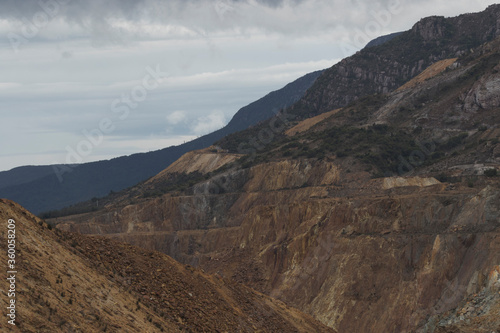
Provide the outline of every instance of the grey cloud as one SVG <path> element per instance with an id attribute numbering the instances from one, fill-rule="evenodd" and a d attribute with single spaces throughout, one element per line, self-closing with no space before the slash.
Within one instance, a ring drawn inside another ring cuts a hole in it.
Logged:
<path id="1" fill-rule="evenodd" d="M 61 58 L 64 59 L 69 59 L 73 57 L 73 53 L 68 51 L 65 51 L 61 52 Z"/>
<path id="2" fill-rule="evenodd" d="M 79 26 L 81 31 L 97 41 L 97 44 L 116 43 L 120 44 L 125 43 L 127 39 L 137 38 L 136 34 L 142 35 L 138 39 L 146 38 L 141 33 L 141 25 L 148 24 L 157 24 L 161 26 L 175 25 L 187 28 L 198 35 L 205 36 L 211 33 L 240 28 L 244 29 L 253 28 L 282 32 L 287 30 L 286 25 L 294 31 L 309 29 L 316 20 L 306 20 L 302 26 L 299 21 L 293 24 L 285 17 L 281 17 L 279 12 L 282 7 L 293 8 L 301 4 L 319 2 L 328 3 L 327 1 L 309 0 L 219 0 L 215 1 L 207 0 L 193 0 L 189 1 L 179 0 L 164 1 L 158 0 L 141 0 L 137 1 L 127 0 L 113 0 L 109 1 L 91 0 L 27 0 L 23 1 L 7 0 L 2 2 L 1 18 L 32 24 L 36 22 L 43 15 L 50 20 L 61 20 L 69 24 Z M 134 31 L 128 31 L 115 25 L 116 20 L 128 22 L 132 27 Z"/>
<path id="3" fill-rule="evenodd" d="M 69 20 L 84 24 L 85 20 L 89 18 L 100 19 L 111 17 L 117 17 L 129 20 L 137 20 L 142 18 L 146 15 L 155 15 L 154 11 L 146 10 L 151 7 L 155 9 L 162 8 L 161 13 L 170 13 L 172 17 L 184 12 L 193 6 L 198 6 L 209 5 L 215 7 L 217 4 L 238 5 L 250 2 L 247 0 L 192 0 L 188 1 L 182 0 L 171 0 L 167 1 L 157 0 L 111 0 L 107 1 L 97 0 L 4 0 L 0 2 L 1 8 L 0 17 L 4 18 L 23 19 L 23 18 L 32 19 L 34 15 L 41 11 L 45 11 L 49 13 L 53 12 L 57 15 L 62 15 Z M 281 6 L 285 3 L 295 5 L 306 0 L 294 0 L 290 1 L 282 0 L 257 0 L 256 3 L 269 7 L 276 8 Z"/>
<path id="4" fill-rule="evenodd" d="M 2 2 L 1 17 L 22 22 L 28 21 L 33 22 L 39 13 L 50 13 L 55 25 L 64 23 L 78 28 L 79 32 L 68 29 L 66 38 L 73 39 L 77 36 L 90 38 L 93 46 L 105 46 L 109 44 L 125 45 L 137 40 L 180 38 L 205 38 L 209 44 L 210 39 L 214 34 L 226 32 L 250 36 L 256 32 L 275 33 L 289 37 L 302 37 L 333 32 L 338 27 L 349 29 L 363 24 L 373 19 L 372 11 L 386 8 L 397 0 L 386 0 L 374 2 L 366 0 L 354 0 L 346 2 L 339 0 L 215 0 L 172 0 L 168 1 L 154 0 L 112 0 L 108 1 L 94 0 L 8 0 Z M 408 9 L 415 6 L 416 1 L 398 0 Z M 36 38 L 50 38 L 43 34 Z"/>

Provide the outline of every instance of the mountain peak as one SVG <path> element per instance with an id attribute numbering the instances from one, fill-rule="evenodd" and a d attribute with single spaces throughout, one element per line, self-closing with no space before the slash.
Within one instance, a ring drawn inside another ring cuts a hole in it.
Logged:
<path id="1" fill-rule="evenodd" d="M 474 41 L 481 43 L 491 40 L 495 37 L 500 35 L 500 5 L 495 4 L 488 7 L 482 12 L 463 14 L 455 17 L 447 18 L 443 16 L 432 16 L 424 18 L 419 21 L 412 27 L 411 31 L 422 38 L 426 41 L 444 41 L 449 40 L 455 43 L 459 43 L 470 40 L 471 44 Z"/>

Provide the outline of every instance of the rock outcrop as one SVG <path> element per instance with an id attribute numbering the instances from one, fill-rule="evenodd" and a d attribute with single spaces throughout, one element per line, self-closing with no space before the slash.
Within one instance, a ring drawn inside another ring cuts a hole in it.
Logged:
<path id="1" fill-rule="evenodd" d="M 500 107 L 500 65 L 497 65 L 493 71 L 493 72 L 477 81 L 464 98 L 464 109 L 469 112 Z"/>
<path id="2" fill-rule="evenodd" d="M 500 35 L 500 5 L 492 5 L 482 12 L 466 14 L 451 18 L 437 17 L 437 16 L 425 18 L 415 24 L 412 29 L 400 34 L 379 46 L 365 48 L 354 55 L 343 60 L 324 72 L 309 90 L 301 101 L 294 106 L 297 114 L 305 112 L 310 116 L 343 107 L 365 95 L 389 93 L 420 73 L 432 64 L 444 59 L 459 57 L 484 43 L 491 41 Z"/>
<path id="3" fill-rule="evenodd" d="M 83 216 L 59 221 L 58 228 L 87 233 L 106 233 L 110 237 L 167 253 L 180 261 L 201 267 L 207 271 L 242 282 L 303 310 L 340 332 L 412 331 L 426 326 L 429 316 L 439 318 L 491 284 L 488 279 L 477 280 L 477 276 L 487 276 L 500 262 L 500 190 L 498 184 L 485 187 L 481 190 L 458 186 L 453 190 L 431 178 L 390 178 L 349 186 L 335 186 L 339 171 L 333 166 L 319 171 L 320 164 L 303 162 L 299 164 L 263 164 L 250 170 L 239 192 L 211 193 L 200 191 L 189 196 L 175 197 L 169 195 L 142 203 L 108 210 L 92 216 Z M 452 296 L 449 289 L 456 285 L 460 286 Z"/>
<path id="4" fill-rule="evenodd" d="M 435 17 L 422 20 L 411 30 L 380 46 L 371 47 L 341 62 L 322 75 L 303 100 L 288 111 L 301 117 L 288 122 L 282 132 L 274 131 L 272 142 L 259 144 L 256 139 L 273 124 L 265 123 L 221 141 L 221 148 L 226 149 L 247 143 L 255 152 L 198 181 L 188 189 L 146 198 L 125 191 L 122 201 L 111 203 L 100 211 L 52 220 L 60 229 L 92 234 L 105 234 L 109 237 L 166 253 L 183 263 L 193 265 L 224 278 L 234 279 L 310 314 L 338 332 L 470 332 L 499 329 L 498 267 L 500 262 L 500 181 L 495 175 L 499 169 L 499 110 L 496 87 L 500 39 L 478 46 L 497 36 L 500 6 L 496 5 L 483 12 L 450 19 Z M 301 118 L 342 106 L 368 93 L 387 93 L 368 97 L 327 115 L 300 122 Z M 425 74 L 404 89 L 396 90 L 400 85 L 440 60 L 454 58 L 431 67 Z"/>

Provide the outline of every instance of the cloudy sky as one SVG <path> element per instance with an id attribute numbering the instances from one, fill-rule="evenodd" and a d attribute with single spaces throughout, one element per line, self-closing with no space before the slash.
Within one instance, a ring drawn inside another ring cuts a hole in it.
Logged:
<path id="1" fill-rule="evenodd" d="M 482 11 L 495 1 L 471 0 L 396 0 L 380 1 L 358 0 L 147 0 L 0 0 L 0 171 L 19 166 L 91 161 L 159 149 L 195 138 L 224 126 L 239 108 L 311 71 L 326 68 L 363 47 L 371 39 L 384 34 L 408 29 L 422 17 L 433 15 L 455 16 L 462 13 Z"/>

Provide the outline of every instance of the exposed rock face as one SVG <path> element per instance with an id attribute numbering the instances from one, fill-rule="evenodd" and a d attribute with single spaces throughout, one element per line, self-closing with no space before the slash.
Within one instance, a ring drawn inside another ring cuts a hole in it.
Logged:
<path id="1" fill-rule="evenodd" d="M 273 191 L 283 189 L 295 188 L 305 186 L 313 186 L 330 185 L 339 180 L 339 169 L 332 163 L 316 163 L 306 160 L 284 160 L 284 161 L 268 163 L 255 166 L 250 171 L 249 180 L 244 187 L 244 192 L 250 192 Z"/>
<path id="2" fill-rule="evenodd" d="M 443 17 L 436 16 L 432 17 L 429 17 L 422 20 L 415 24 L 412 29 L 412 32 L 419 36 L 425 40 L 430 41 L 436 40 L 440 40 L 444 37 L 445 33 L 445 23 L 446 19 Z"/>
<path id="3" fill-rule="evenodd" d="M 473 112 L 482 109 L 489 109 L 497 107 L 500 107 L 500 65 L 498 65 L 491 74 L 484 77 L 477 81 L 467 94 L 464 101 L 464 109 Z"/>
<path id="4" fill-rule="evenodd" d="M 15 219 L 17 243 L 17 315 L 16 326 L 9 326 L 14 332 L 96 332 L 100 331 L 121 332 L 223 332 L 334 332 L 309 316 L 241 285 L 208 275 L 191 267 L 182 265 L 164 254 L 148 251 L 101 237 L 87 237 L 49 229 L 46 224 L 12 202 L 0 200 L 0 217 L 5 224 L 8 219 Z M 0 304 L 5 310 L 8 299 L 6 294 L 2 293 Z M 6 286 L 5 270 L 1 270 L 2 286 Z M 2 228 L 1 237 L 6 240 L 6 228 Z M 6 243 L 2 241 L 2 248 L 6 254 Z M 5 320 L 0 327 L 6 327 Z"/>
<path id="5" fill-rule="evenodd" d="M 500 35 L 500 5 L 492 5 L 486 10 L 479 13 L 467 14 L 452 18 L 434 17 L 425 18 L 415 24 L 412 29 L 401 34 L 380 46 L 366 48 L 352 56 L 343 60 L 324 72 L 295 107 L 300 113 L 306 110 L 311 114 L 323 113 L 344 106 L 361 97 L 372 94 L 390 92 L 417 75 L 430 65 L 443 59 L 457 57 L 484 43 L 492 40 Z"/>
<path id="6" fill-rule="evenodd" d="M 500 191 L 497 184 L 480 190 L 465 188 L 448 189 L 434 179 L 415 178 L 411 179 L 395 178 L 366 182 L 355 187 L 339 187 L 334 185 L 339 175 L 334 165 L 326 166 L 309 161 L 290 162 L 262 164 L 241 175 L 245 180 L 240 192 L 212 194 L 200 191 L 190 196 L 178 197 L 167 196 L 139 204 L 113 209 L 92 217 L 79 217 L 60 224 L 59 228 L 89 233 L 108 233 L 112 237 L 148 248 L 160 250 L 183 262 L 198 265 L 208 271 L 236 279 L 308 312 L 329 326 L 341 332 L 409 332 L 431 325 L 426 321 L 429 316 L 439 316 L 459 306 L 463 300 L 484 289 L 490 282 L 477 276 L 487 276 L 500 262 Z M 451 296 L 450 286 L 460 286 Z"/>

